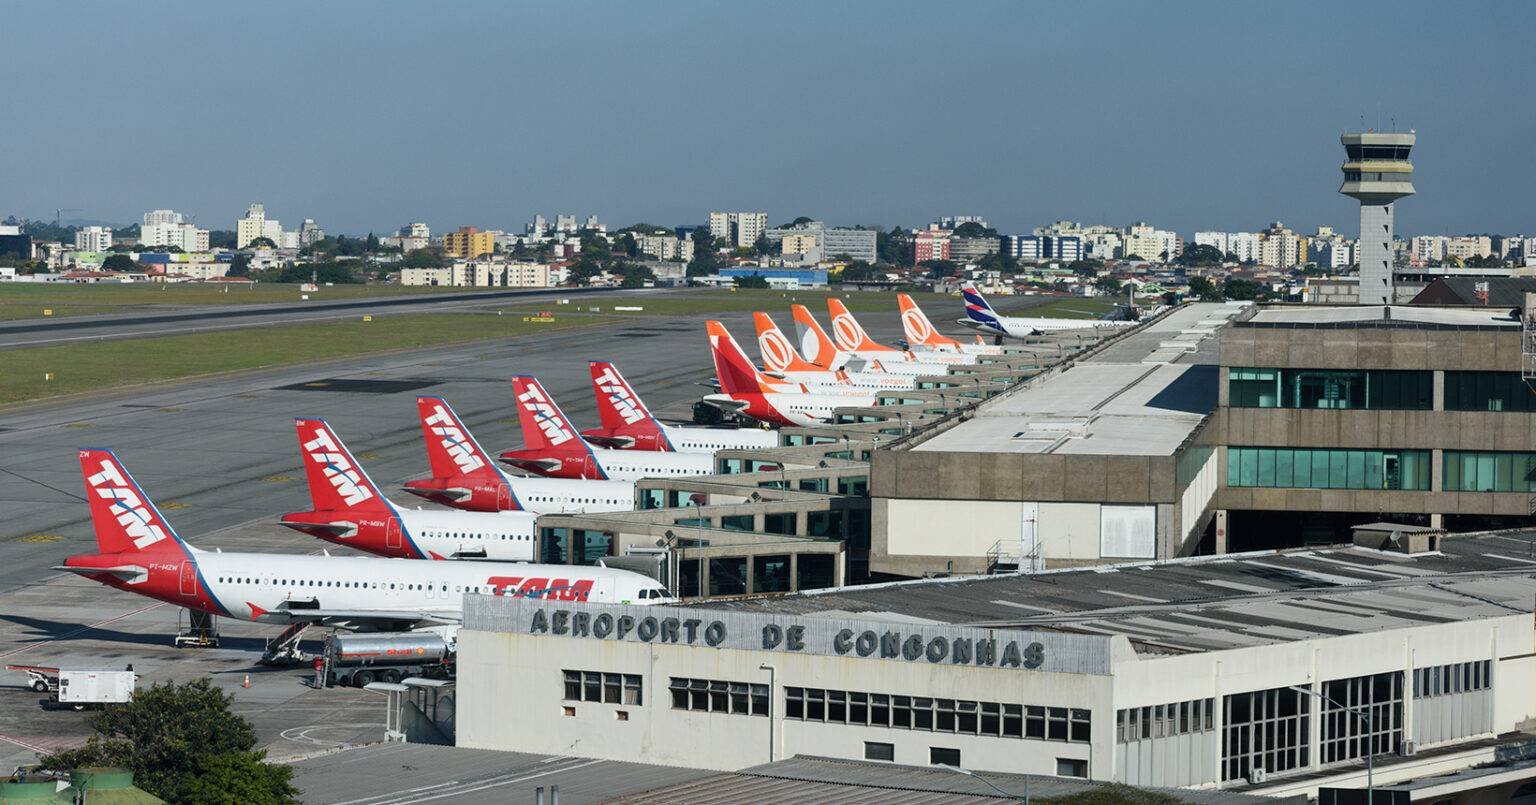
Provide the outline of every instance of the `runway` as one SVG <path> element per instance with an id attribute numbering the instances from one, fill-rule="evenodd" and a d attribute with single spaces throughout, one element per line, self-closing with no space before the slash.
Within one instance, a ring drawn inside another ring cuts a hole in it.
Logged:
<path id="1" fill-rule="evenodd" d="M 394 313 L 436 313 L 499 305 L 525 305 L 569 297 L 619 299 L 666 291 L 670 289 L 543 288 L 432 294 L 324 301 L 324 290 L 314 293 L 311 301 L 299 301 L 297 288 L 294 302 L 272 304 L 193 306 L 139 313 L 87 315 L 50 319 L 30 319 L 0 322 L 0 349 L 65 344 L 91 340 L 148 337 L 346 319 L 374 310 Z"/>

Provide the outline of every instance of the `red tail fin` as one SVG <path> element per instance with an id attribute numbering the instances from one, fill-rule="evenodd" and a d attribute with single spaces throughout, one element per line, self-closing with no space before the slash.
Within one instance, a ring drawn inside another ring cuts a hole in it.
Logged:
<path id="1" fill-rule="evenodd" d="M 753 314 L 756 328 L 759 350 L 764 362 L 764 366 L 775 372 L 796 371 L 820 371 L 818 367 L 804 359 L 768 314 L 758 310 Z"/>
<path id="2" fill-rule="evenodd" d="M 954 339 L 938 334 L 926 315 L 910 296 L 904 292 L 897 295 L 905 338 L 910 345 L 923 345 L 938 348 L 949 348 L 958 350 L 960 343 Z"/>
<path id="3" fill-rule="evenodd" d="M 895 348 L 876 342 L 870 338 L 841 300 L 834 297 L 827 297 L 828 312 L 832 316 L 833 332 L 838 347 L 845 351 L 884 351 L 899 352 Z"/>
<path id="4" fill-rule="evenodd" d="M 516 376 L 511 379 L 519 411 L 519 418 L 526 450 L 569 451 L 587 452 L 588 447 L 575 428 L 535 378 L 528 376 Z"/>
<path id="5" fill-rule="evenodd" d="M 499 474 L 487 455 L 464 426 L 444 399 L 436 397 L 417 397 L 419 417 L 426 445 L 432 475 L 437 478 L 454 477 L 483 477 L 487 479 L 499 479 Z"/>
<path id="6" fill-rule="evenodd" d="M 393 513 L 391 508 L 381 493 L 327 423 L 323 420 L 300 418 L 295 422 L 313 508 L 316 511 L 343 511 Z"/>
<path id="7" fill-rule="evenodd" d="M 719 321 L 711 320 L 705 323 L 717 375 L 722 391 L 728 394 L 757 394 L 763 391 L 764 379 L 729 333 Z"/>
<path id="8" fill-rule="evenodd" d="M 651 413 L 637 394 L 612 363 L 604 361 L 590 361 L 589 369 L 602 428 L 617 432 L 633 432 L 639 429 L 658 434 L 662 431 Z"/>
<path id="9" fill-rule="evenodd" d="M 793 304 L 791 308 L 799 340 L 799 352 L 818 369 L 827 369 L 836 368 L 840 362 L 841 354 L 837 347 L 822 329 L 805 305 Z"/>
<path id="10" fill-rule="evenodd" d="M 185 553 L 183 543 L 152 502 L 110 451 L 98 449 L 81 449 L 78 454 L 99 552 L 103 554 L 128 553 Z"/>

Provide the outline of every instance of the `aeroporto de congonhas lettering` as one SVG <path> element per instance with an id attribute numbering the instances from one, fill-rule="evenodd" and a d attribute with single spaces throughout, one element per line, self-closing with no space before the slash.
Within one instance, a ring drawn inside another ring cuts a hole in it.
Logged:
<path id="1" fill-rule="evenodd" d="M 869 658 L 1031 669 L 1039 668 L 1046 657 L 1042 643 L 993 638 L 932 636 L 902 631 L 842 628 L 831 635 L 829 647 L 809 647 L 806 626 L 768 623 L 749 639 L 729 633 L 726 621 L 689 618 L 646 616 L 541 608 L 531 612 L 528 633 L 609 640 L 843 655 Z"/>

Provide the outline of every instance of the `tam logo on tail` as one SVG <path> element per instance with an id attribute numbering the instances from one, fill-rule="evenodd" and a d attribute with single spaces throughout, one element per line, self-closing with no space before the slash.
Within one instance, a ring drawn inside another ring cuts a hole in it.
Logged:
<path id="1" fill-rule="evenodd" d="M 600 370 L 593 376 L 593 380 L 601 394 L 605 396 L 609 404 L 613 407 L 625 424 L 633 424 L 647 418 L 647 412 L 636 395 L 611 364 L 603 364 Z"/>
<path id="2" fill-rule="evenodd" d="M 314 428 L 314 436 L 301 446 L 309 459 L 320 466 L 328 482 L 348 506 L 355 506 L 374 497 L 364 480 L 359 471 L 351 462 L 345 450 L 340 447 L 326 426 Z"/>
<path id="3" fill-rule="evenodd" d="M 527 413 L 532 416 L 533 420 L 550 446 L 556 446 L 570 441 L 575 438 L 573 430 L 567 426 L 563 416 L 536 381 L 527 380 L 525 389 L 517 395 L 517 399 Z"/>
<path id="4" fill-rule="evenodd" d="M 87 484 L 98 497 L 111 501 L 109 505 L 113 515 L 135 547 L 142 550 L 167 538 L 167 532 L 155 522 L 156 518 L 139 494 L 111 459 L 107 458 L 100 461 L 100 470 L 86 478 Z"/>
<path id="5" fill-rule="evenodd" d="M 432 413 L 423 420 L 431 433 L 439 438 L 441 446 L 462 473 L 467 474 L 486 466 L 454 417 L 440 404 L 433 404 Z"/>

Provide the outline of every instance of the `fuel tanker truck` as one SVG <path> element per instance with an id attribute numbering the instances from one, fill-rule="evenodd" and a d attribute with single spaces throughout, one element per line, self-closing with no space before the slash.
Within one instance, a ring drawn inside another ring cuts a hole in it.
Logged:
<path id="1" fill-rule="evenodd" d="M 435 631 L 421 631 L 390 633 L 332 633 L 325 638 L 323 652 L 315 659 L 316 687 L 343 686 L 364 687 L 374 681 L 396 683 L 406 677 L 452 678 L 454 674 L 454 644 L 451 637 Z"/>

